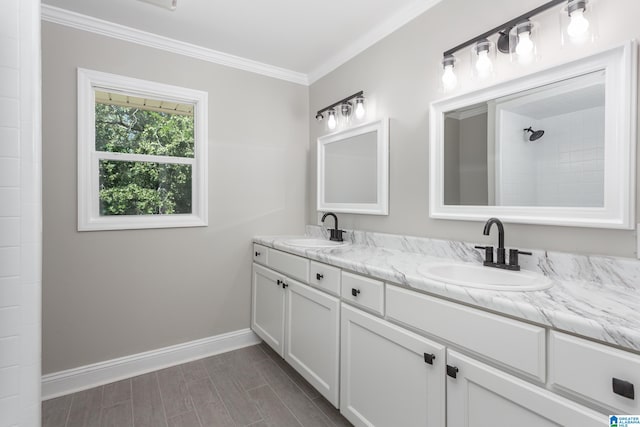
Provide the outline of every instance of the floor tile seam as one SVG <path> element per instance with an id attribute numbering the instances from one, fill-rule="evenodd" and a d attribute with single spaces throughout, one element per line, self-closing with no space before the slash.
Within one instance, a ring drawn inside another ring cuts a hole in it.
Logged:
<path id="1" fill-rule="evenodd" d="M 314 397 L 309 396 L 297 383 L 294 377 L 291 376 L 287 371 L 283 369 L 278 362 L 282 361 L 282 362 L 286 363 L 293 369 L 294 369 L 285 359 L 281 357 L 276 353 L 270 354 L 272 352 L 267 352 L 261 348 L 261 350 L 267 354 L 271 360 L 275 362 L 276 366 L 281 369 L 286 376 L 297 386 L 308 399 L 313 400 L 321 396 L 321 395 Z"/>
<path id="2" fill-rule="evenodd" d="M 328 418 L 331 425 L 335 427 L 340 427 L 335 423 L 333 421 L 325 412 L 316 402 L 321 400 L 325 398 L 321 395 L 311 400 L 315 407 Z"/>
<path id="3" fill-rule="evenodd" d="M 319 408 L 317 406 L 313 401 L 291 377 L 276 363 L 277 367 L 282 370 L 286 377 L 290 380 L 293 385 L 303 397 L 304 398 L 311 402 L 313 406 L 317 408 L 321 414 L 328 423 L 329 425 L 333 425 L 333 423 L 326 413 Z M 292 409 L 287 406 L 294 415 L 297 420 L 297 417 Z M 277 397 L 281 396 L 276 392 Z M 302 423 L 299 424 L 303 425 Z"/>
<path id="4" fill-rule="evenodd" d="M 205 427 L 200 417 L 199 412 L 194 403 L 193 411 L 195 414 L 197 420 L 200 427 Z M 189 392 L 189 396 L 191 397 L 191 395 Z M 193 397 L 192 399 L 192 404 L 193 402 Z"/>
<path id="5" fill-rule="evenodd" d="M 248 391 L 245 391 L 245 395 L 246 394 L 249 401 L 253 403 L 256 409 L 256 410 L 260 416 L 261 420 L 265 422 L 266 423 L 265 417 L 260 408 L 260 405 L 256 404 L 254 399 L 252 398 L 251 397 Z M 256 421 L 244 427 L 249 427 L 254 424 L 258 423 L 260 421 Z M 255 389 L 260 387 L 262 386 L 260 386 L 252 388 Z M 266 385 L 261 385 L 264 386 Z"/>
<path id="6" fill-rule="evenodd" d="M 70 401 L 67 410 L 67 414 L 66 414 L 64 426 L 67 427 L 68 427 L 71 411 L 74 398 L 72 393 L 72 395 L 70 395 Z"/>
<path id="7" fill-rule="evenodd" d="M 158 371 L 154 371 L 154 375 L 158 389 L 163 410 L 165 423 L 166 427 L 168 427 L 168 422 L 169 418 L 167 415 L 166 406 L 164 402 L 164 398 L 163 396 L 162 389 L 160 386 Z M 160 427 L 162 426 L 157 426 Z"/>
<path id="8" fill-rule="evenodd" d="M 276 391 L 276 390 L 271 387 L 272 386 L 268 384 L 265 386 L 269 387 L 274 394 L 278 399 L 291 414 L 301 427 L 305 427 L 301 420 L 297 417 L 294 411 L 286 404 L 282 398 Z"/>
<path id="9" fill-rule="evenodd" d="M 131 378 L 130 377 L 129 381 L 130 399 L 129 399 L 131 415 L 131 427 L 135 427 L 135 416 L 134 409 L 133 388 L 133 379 Z"/>
<path id="10" fill-rule="evenodd" d="M 269 359 L 273 361 L 276 365 L 284 374 L 287 378 L 291 380 L 294 385 L 302 392 L 302 394 L 310 400 L 314 399 L 305 392 L 297 383 L 294 377 L 293 377 L 285 370 L 280 366 L 278 362 L 282 361 L 285 363 L 287 363 L 285 359 L 276 354 L 272 356 L 268 354 L 269 358 Z M 263 351 L 265 350 L 260 349 Z M 275 358 L 278 357 L 278 359 Z"/>
<path id="11" fill-rule="evenodd" d="M 228 415 L 229 419 L 231 419 L 235 426 L 236 425 L 238 424 L 236 422 L 231 415 L 231 413 L 220 392 L 215 382 L 211 376 L 211 373 L 208 368 L 204 367 L 207 373 L 207 377 L 212 385 L 214 390 L 217 395 L 220 402 L 224 408 Z"/>
<path id="12" fill-rule="evenodd" d="M 178 369 L 184 385 L 185 386 L 186 396 L 191 404 L 191 409 L 189 410 L 184 411 L 174 415 L 172 418 L 183 415 L 191 411 L 196 412 L 196 418 L 197 416 L 197 412 L 195 409 L 195 404 L 188 387 L 188 383 L 181 368 Z M 169 420 L 168 414 L 167 416 L 166 412 L 166 407 L 165 410 L 165 417 L 167 420 L 167 424 Z M 159 385 L 160 392 L 162 396 L 162 388 Z"/>

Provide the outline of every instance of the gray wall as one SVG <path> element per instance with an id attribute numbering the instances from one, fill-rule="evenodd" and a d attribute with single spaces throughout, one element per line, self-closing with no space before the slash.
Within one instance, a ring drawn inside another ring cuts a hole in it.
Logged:
<path id="1" fill-rule="evenodd" d="M 444 151 L 443 155 L 444 167 L 444 180 L 443 184 L 444 202 L 445 205 L 460 205 L 460 120 L 448 117 L 444 120 Z"/>
<path id="2" fill-rule="evenodd" d="M 428 109 L 431 102 L 444 96 L 439 90 L 442 52 L 493 27 L 540 5 L 540 0 L 525 0 L 514 2 L 499 0 L 472 1 L 466 0 L 444 0 L 433 8 L 313 84 L 310 89 L 310 110 L 315 111 L 359 90 L 365 90 L 369 107 L 375 108 L 374 116 L 390 116 L 390 216 L 340 215 L 340 223 L 343 227 L 394 233 L 479 242 L 493 242 L 496 236 L 482 237 L 482 222 L 431 220 L 428 213 Z M 611 0 L 598 3 L 600 39 L 597 47 L 563 49 L 559 46 L 558 13 L 555 9 L 540 17 L 544 30 L 539 32 L 541 61 L 529 67 L 509 66 L 504 60 L 498 69 L 502 72 L 497 80 L 513 77 L 584 55 L 590 50 L 606 48 L 640 36 L 637 18 L 640 14 L 640 3 L 636 0 Z M 510 246 L 599 254 L 635 256 L 635 231 L 509 224 L 506 228 L 506 243 Z M 323 126 L 311 122 L 308 180 L 309 202 L 308 222 L 316 224 L 318 220 L 315 203 L 316 156 L 314 147 L 316 138 L 327 131 Z M 467 74 L 458 76 L 460 81 L 468 86 L 462 90 L 473 89 Z M 467 61 L 469 53 L 464 51 L 460 53 Z"/>
<path id="3" fill-rule="evenodd" d="M 487 205 L 488 201 L 487 136 L 487 113 L 466 118 L 459 121 L 459 148 L 460 152 L 459 159 L 460 163 L 459 167 L 460 179 L 460 204 L 465 205 Z"/>
<path id="4" fill-rule="evenodd" d="M 246 328 L 250 325 L 250 303 L 251 237 L 258 234 L 303 233 L 305 221 L 305 179 L 308 144 L 308 88 L 298 85 L 48 23 L 43 23 L 43 187 L 44 231 L 43 280 L 43 374 Z M 76 131 L 76 67 L 81 67 L 209 91 L 209 227 L 201 228 L 92 232 L 77 232 Z"/>

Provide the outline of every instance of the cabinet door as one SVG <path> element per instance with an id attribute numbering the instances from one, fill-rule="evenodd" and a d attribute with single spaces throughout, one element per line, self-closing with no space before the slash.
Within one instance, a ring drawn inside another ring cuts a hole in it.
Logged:
<path id="1" fill-rule="evenodd" d="M 341 316 L 341 394 L 340 405 L 342 414 L 356 426 L 394 427 L 411 427 L 416 426 L 443 427 L 445 422 L 445 352 L 444 347 L 383 320 L 342 303 Z"/>
<path id="2" fill-rule="evenodd" d="M 286 292 L 281 284 L 282 276 L 270 270 L 253 263 L 252 298 L 252 329 L 259 336 L 279 354 L 282 356 L 284 351 L 284 340 Z"/>
<path id="3" fill-rule="evenodd" d="M 339 366 L 339 300 L 324 293 L 311 288 L 311 287 L 289 279 L 285 279 L 288 286 L 288 300 L 286 322 L 285 360 L 291 365 L 331 403 L 338 408 Z"/>
<path id="4" fill-rule="evenodd" d="M 447 427 L 482 427 L 494 425 L 516 425 L 520 427 L 556 427 L 560 425 L 568 427 L 600 427 L 607 424 L 608 417 L 557 395 L 547 390 L 524 381 L 455 352 L 448 350 L 447 355 L 447 365 L 457 368 L 456 377 L 447 376 Z"/>

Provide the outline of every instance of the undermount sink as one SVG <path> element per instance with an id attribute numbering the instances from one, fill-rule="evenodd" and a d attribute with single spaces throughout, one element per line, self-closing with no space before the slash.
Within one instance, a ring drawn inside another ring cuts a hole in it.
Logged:
<path id="1" fill-rule="evenodd" d="M 331 248 L 344 246 L 348 244 L 348 242 L 339 242 L 322 239 L 308 238 L 300 238 L 296 239 L 289 239 L 282 242 L 287 245 L 296 247 L 317 248 Z"/>
<path id="2" fill-rule="evenodd" d="M 552 282 L 546 277 L 540 274 L 527 271 L 513 271 L 500 269 L 476 264 L 466 263 L 433 263 L 421 265 L 418 269 L 419 273 L 431 279 L 451 284 L 467 287 L 489 290 L 512 291 L 533 291 L 546 289 L 552 287 Z"/>

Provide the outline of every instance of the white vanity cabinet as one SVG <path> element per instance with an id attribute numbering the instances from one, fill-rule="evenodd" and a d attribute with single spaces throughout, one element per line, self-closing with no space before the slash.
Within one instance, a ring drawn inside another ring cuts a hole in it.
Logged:
<path id="1" fill-rule="evenodd" d="M 445 427 L 445 351 L 443 346 L 348 305 L 343 303 L 341 321 L 341 412 L 354 426 L 402 427 Z"/>
<path id="2" fill-rule="evenodd" d="M 252 329 L 280 354 L 354 425 L 372 427 L 481 427 L 493 425 L 516 425 L 524 427 L 567 426 L 593 427 L 607 424 L 607 413 L 632 414 L 640 410 L 635 388 L 640 382 L 640 355 L 536 325 L 409 289 L 270 248 L 254 247 Z"/>
<path id="3" fill-rule="evenodd" d="M 273 271 L 254 263 L 253 265 L 252 292 L 252 312 L 251 319 L 253 331 L 258 335 L 280 355 L 284 355 L 285 319 L 286 293 L 281 284 L 284 277 Z"/>
<path id="4" fill-rule="evenodd" d="M 285 318 L 285 327 L 286 333 L 284 358 L 291 365 L 330 402 L 337 407 L 339 403 L 339 339 L 340 327 L 339 320 L 340 300 L 301 283 L 289 280 L 287 306 Z"/>
<path id="5" fill-rule="evenodd" d="M 265 258 L 268 263 L 273 262 L 279 272 L 255 263 L 253 264 L 252 297 L 252 329 L 259 336 L 292 366 L 329 401 L 337 407 L 339 403 L 339 299 L 310 287 L 309 285 L 293 279 L 283 272 L 302 278 L 308 269 L 309 260 L 269 249 Z"/>
<path id="6" fill-rule="evenodd" d="M 608 419 L 603 415 L 539 387 L 477 361 L 454 351 L 447 350 L 447 427 L 456 427 L 506 425 L 516 425 L 520 427 L 549 427 L 561 425 L 567 427 L 602 427 Z"/>

